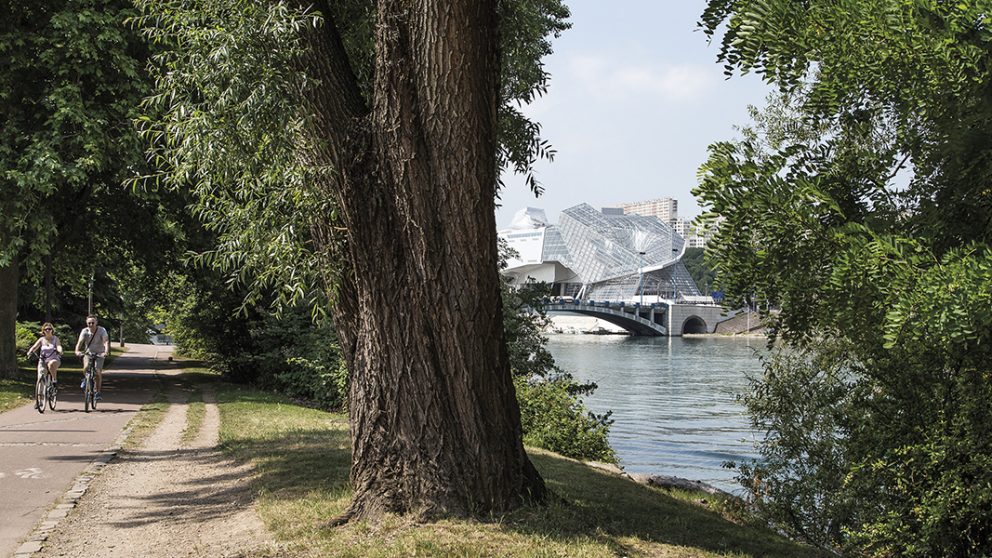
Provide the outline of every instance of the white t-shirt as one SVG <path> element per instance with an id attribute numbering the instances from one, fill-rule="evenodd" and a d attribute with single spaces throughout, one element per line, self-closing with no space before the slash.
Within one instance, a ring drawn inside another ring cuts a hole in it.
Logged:
<path id="1" fill-rule="evenodd" d="M 95 333 L 92 333 L 88 327 L 84 327 L 80 334 L 78 343 L 82 348 L 82 352 L 90 351 L 96 354 L 104 352 L 105 345 L 109 343 L 109 335 L 105 328 L 98 326 Z"/>

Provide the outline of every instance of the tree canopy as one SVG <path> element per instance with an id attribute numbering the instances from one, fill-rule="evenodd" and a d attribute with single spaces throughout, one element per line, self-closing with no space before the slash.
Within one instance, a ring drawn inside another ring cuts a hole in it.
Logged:
<path id="1" fill-rule="evenodd" d="M 721 284 L 736 301 L 754 296 L 782 310 L 774 316 L 774 333 L 789 349 L 766 362 L 766 371 L 746 399 L 756 425 L 766 431 L 762 462 L 742 468 L 742 478 L 769 517 L 810 541 L 874 555 L 983 555 L 989 553 L 989 468 L 992 446 L 979 432 L 992 427 L 992 381 L 988 370 L 992 263 L 988 244 L 992 230 L 992 183 L 989 88 L 992 53 L 987 3 L 914 0 L 853 1 L 711 0 L 701 20 L 703 30 L 721 43 L 719 58 L 729 72 L 756 72 L 779 89 L 738 140 L 712 144 L 696 192 L 711 213 L 723 217 L 713 245 Z"/>
<path id="2" fill-rule="evenodd" d="M 136 194 L 122 186 L 125 179 L 141 170 L 144 162 L 143 143 L 133 125 L 140 100 L 150 92 L 150 81 L 144 70 L 148 50 L 138 34 L 124 23 L 126 18 L 136 13 L 130 2 L 83 0 L 49 0 L 26 3 L 5 3 L 4 19 L 0 26 L 0 116 L 4 123 L 0 135 L 0 267 L 10 271 L 0 289 L 11 297 L 11 309 L 0 316 L 0 334 L 6 342 L 18 309 L 37 317 L 69 319 L 86 313 L 85 297 L 90 276 L 96 275 L 97 310 L 119 312 L 121 307 L 117 281 L 134 282 L 131 270 L 163 269 L 169 257 L 170 233 L 161 216 L 163 206 L 175 208 L 170 196 L 152 192 Z M 0 356 L 6 365 L 13 364 L 13 354 L 3 350 Z"/>
<path id="3" fill-rule="evenodd" d="M 276 308 L 309 300 L 314 313 L 326 312 L 321 286 L 333 278 L 320 276 L 313 236 L 317 215 L 334 215 L 333 200 L 309 187 L 316 173 L 329 171 L 301 163 L 298 158 L 307 113 L 295 100 L 303 88 L 314 87 L 315 79 L 296 70 L 303 47 L 298 33 L 305 26 L 322 25 L 323 14 L 279 2 L 268 6 L 233 0 L 189 7 L 180 2 L 138 2 L 143 14 L 133 20 L 153 45 L 162 45 L 151 64 L 156 93 L 145 100 L 142 133 L 154 145 L 150 157 L 155 174 L 139 177 L 136 184 L 193 188 L 197 215 L 219 238 L 216 249 L 200 254 L 201 263 L 212 265 L 249 287 L 247 303 L 257 302 L 269 289 L 277 289 Z M 568 10 L 560 0 L 544 0 L 537 2 L 500 2 L 500 92 L 497 159 L 499 168 L 527 175 L 527 183 L 538 193 L 541 187 L 532 171 L 537 158 L 553 158 L 554 151 L 540 135 L 540 125 L 521 113 L 518 106 L 545 92 L 549 77 L 540 60 L 551 52 L 550 39 L 568 28 Z M 374 72 L 376 1 L 350 0 L 330 3 L 326 7 L 340 35 L 361 101 L 371 103 Z"/>

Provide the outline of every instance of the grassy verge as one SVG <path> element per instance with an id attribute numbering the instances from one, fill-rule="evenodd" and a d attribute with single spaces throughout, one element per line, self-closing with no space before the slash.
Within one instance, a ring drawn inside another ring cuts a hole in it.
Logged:
<path id="1" fill-rule="evenodd" d="M 14 378 L 6 379 L 0 379 L 0 413 L 31 402 L 34 394 L 35 378 L 34 368 L 22 367 L 20 371 Z"/>
<path id="2" fill-rule="evenodd" d="M 151 401 L 144 405 L 130 423 L 131 431 L 123 445 L 125 450 L 133 451 L 138 449 L 161 422 L 164 418 L 169 406 L 163 383 L 159 381 L 159 388 Z"/>
<path id="3" fill-rule="evenodd" d="M 559 556 L 578 557 L 623 556 L 818 556 L 813 550 L 792 543 L 763 528 L 735 523 L 723 512 L 724 504 L 694 493 L 666 493 L 546 452 L 531 450 L 531 457 L 554 494 L 546 506 L 532 506 L 485 521 L 448 520 L 430 524 L 417 524 L 395 516 L 375 524 L 357 523 L 334 529 L 322 529 L 318 525 L 345 510 L 351 494 L 348 482 L 350 459 L 347 417 L 296 406 L 283 397 L 220 383 L 221 443 L 235 457 L 252 461 L 257 471 L 258 511 L 268 527 L 292 554 L 303 556 L 377 557 L 396 556 L 511 556 L 534 557 Z"/>

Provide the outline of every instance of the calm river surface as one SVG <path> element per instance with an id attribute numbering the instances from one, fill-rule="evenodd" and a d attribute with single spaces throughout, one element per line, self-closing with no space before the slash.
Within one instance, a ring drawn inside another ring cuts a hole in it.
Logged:
<path id="1" fill-rule="evenodd" d="M 561 368 L 570 372 L 579 380 L 596 382 L 599 387 L 585 402 L 596 413 L 613 410 L 610 440 L 625 470 L 630 473 L 654 473 L 700 480 L 729 491 L 739 491 L 733 480 L 734 471 L 721 467 L 725 461 L 748 461 L 754 457 L 753 442 L 755 436 L 735 397 L 747 388 L 747 375 L 761 370 L 755 351 L 763 351 L 765 339 L 717 338 L 660 338 L 582 335 L 551 335 L 547 346 Z"/>

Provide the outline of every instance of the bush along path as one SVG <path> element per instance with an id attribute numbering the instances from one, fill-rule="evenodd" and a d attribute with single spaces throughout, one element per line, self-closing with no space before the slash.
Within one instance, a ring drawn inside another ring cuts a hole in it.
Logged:
<path id="1" fill-rule="evenodd" d="M 219 415 L 212 390 L 204 386 L 202 394 L 204 407 L 198 435 L 185 435 L 190 390 L 173 381 L 167 391 L 169 406 L 161 422 L 138 449 L 124 451 L 95 478 L 89 491 L 45 544 L 40 556 L 106 555 L 144 557 L 217 556 L 273 556 L 279 554 L 254 510 L 250 485 L 252 473 L 250 464 L 236 463 L 222 454 L 218 447 Z"/>

